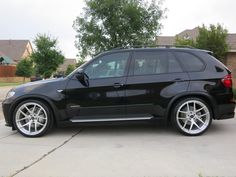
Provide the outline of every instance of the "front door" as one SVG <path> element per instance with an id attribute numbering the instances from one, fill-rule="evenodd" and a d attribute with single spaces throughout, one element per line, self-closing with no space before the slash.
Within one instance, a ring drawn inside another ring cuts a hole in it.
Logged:
<path id="1" fill-rule="evenodd" d="M 83 72 L 86 73 L 89 78 L 89 86 L 85 86 L 79 81 L 75 78 L 71 79 L 67 86 L 67 112 L 72 121 L 80 120 L 85 122 L 89 121 L 100 120 L 115 118 L 120 118 L 125 117 L 125 100 L 124 102 L 125 93 L 124 86 L 126 81 L 128 69 L 129 60 L 130 52 L 116 52 L 114 53 L 108 53 L 98 57 L 92 61 L 87 65 L 83 68 Z"/>

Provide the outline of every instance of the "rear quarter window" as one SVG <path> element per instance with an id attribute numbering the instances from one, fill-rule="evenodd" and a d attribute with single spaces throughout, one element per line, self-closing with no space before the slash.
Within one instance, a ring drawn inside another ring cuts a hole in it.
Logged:
<path id="1" fill-rule="evenodd" d="M 196 56 L 190 53 L 186 52 L 175 52 L 175 54 L 178 59 L 182 64 L 184 66 L 185 70 L 189 72 L 200 71 L 204 68 L 204 64 L 203 61 Z"/>

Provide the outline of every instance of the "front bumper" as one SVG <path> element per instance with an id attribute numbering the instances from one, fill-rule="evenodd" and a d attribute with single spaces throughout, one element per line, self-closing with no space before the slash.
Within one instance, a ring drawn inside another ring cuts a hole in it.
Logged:
<path id="1" fill-rule="evenodd" d="M 4 118 L 5 118 L 6 126 L 12 127 L 12 117 L 11 119 L 12 115 L 11 110 L 11 105 L 12 105 L 11 101 L 7 100 L 4 100 L 2 103 L 2 107 Z"/>

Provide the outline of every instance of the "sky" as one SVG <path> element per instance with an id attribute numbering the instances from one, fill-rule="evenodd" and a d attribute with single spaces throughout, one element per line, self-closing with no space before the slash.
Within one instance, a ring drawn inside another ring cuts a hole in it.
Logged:
<path id="1" fill-rule="evenodd" d="M 76 33 L 72 27 L 73 23 L 77 16 L 81 14 L 83 10 L 84 4 L 84 0 L 0 0 L 0 39 L 28 39 L 32 42 L 38 33 L 45 33 L 57 38 L 59 47 L 67 58 L 75 58 L 78 52 L 74 45 Z M 235 9 L 236 5 L 236 0 L 183 0 L 165 0 L 162 6 L 167 9 L 166 14 L 164 14 L 168 17 L 162 20 L 163 27 L 160 33 L 168 36 L 177 34 L 186 29 L 191 29 L 197 26 L 221 23 L 230 33 L 236 33 L 236 13 Z"/>

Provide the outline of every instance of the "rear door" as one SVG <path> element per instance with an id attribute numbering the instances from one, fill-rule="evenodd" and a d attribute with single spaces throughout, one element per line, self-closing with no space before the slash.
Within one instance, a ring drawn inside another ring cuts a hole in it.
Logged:
<path id="1" fill-rule="evenodd" d="M 148 117 L 152 116 L 159 117 L 164 115 L 167 106 L 171 98 L 177 94 L 183 92 L 187 90 L 188 82 L 188 76 L 183 70 L 180 64 L 176 59 L 174 55 L 166 50 L 143 50 L 139 51 L 135 51 L 132 58 L 131 64 L 131 68 L 127 79 L 126 86 L 127 112 L 128 116 L 144 117 Z"/>

